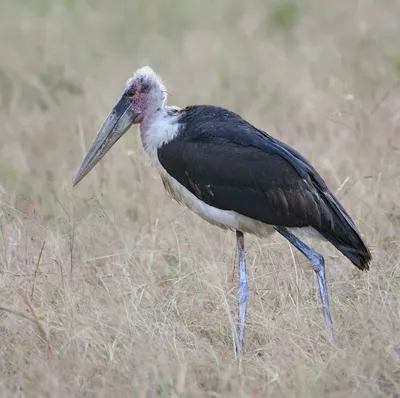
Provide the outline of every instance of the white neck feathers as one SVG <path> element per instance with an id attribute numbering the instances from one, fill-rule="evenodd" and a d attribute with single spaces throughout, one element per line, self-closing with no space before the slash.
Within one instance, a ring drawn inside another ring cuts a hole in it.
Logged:
<path id="1" fill-rule="evenodd" d="M 177 107 L 167 107 L 167 106 L 158 110 L 150 117 L 144 119 L 140 125 L 140 132 L 142 145 L 146 152 L 148 153 L 153 164 L 158 163 L 157 150 L 161 147 L 175 138 L 179 132 L 180 123 L 178 123 L 179 113 L 175 112 L 180 109 Z"/>

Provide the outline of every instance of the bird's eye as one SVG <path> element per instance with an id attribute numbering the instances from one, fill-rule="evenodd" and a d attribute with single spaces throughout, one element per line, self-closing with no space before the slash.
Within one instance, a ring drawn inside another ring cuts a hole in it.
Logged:
<path id="1" fill-rule="evenodd" d="M 135 90 L 131 89 L 127 91 L 125 95 L 130 98 L 132 98 L 135 94 Z"/>

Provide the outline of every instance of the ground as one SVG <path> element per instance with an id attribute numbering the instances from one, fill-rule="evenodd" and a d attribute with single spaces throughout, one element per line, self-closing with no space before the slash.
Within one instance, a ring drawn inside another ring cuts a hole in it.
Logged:
<path id="1" fill-rule="evenodd" d="M 303 397 L 400 397 L 400 325 L 399 302 L 400 280 L 400 63 L 399 36 L 400 4 L 397 0 L 329 1 L 260 0 L 182 1 L 32 0 L 28 2 L 3 0 L 0 16 L 0 246 L 0 395 L 10 397 Z M 321 313 L 315 276 L 308 262 L 279 235 L 266 239 L 245 236 L 251 290 L 245 356 L 239 361 L 232 350 L 235 330 L 237 278 L 235 234 L 209 225 L 168 197 L 141 147 L 136 127 L 126 134 L 86 179 L 73 190 L 72 183 L 84 154 L 134 69 L 149 64 L 162 76 L 169 92 L 169 104 L 181 106 L 204 103 L 226 106 L 303 153 L 321 173 L 356 222 L 373 255 L 370 272 L 361 272 L 327 243 L 306 241 L 325 256 L 329 289 L 337 340 L 330 343 Z"/>

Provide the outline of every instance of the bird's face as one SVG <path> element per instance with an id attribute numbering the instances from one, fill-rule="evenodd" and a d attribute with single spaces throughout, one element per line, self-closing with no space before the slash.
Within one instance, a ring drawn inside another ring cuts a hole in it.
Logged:
<path id="1" fill-rule="evenodd" d="M 165 99 L 165 89 L 157 75 L 148 67 L 143 67 L 137 71 L 128 81 L 120 98 L 105 120 L 81 164 L 80 168 L 75 178 L 73 185 L 78 184 L 92 169 L 130 127 L 134 124 L 141 123 L 143 119 L 161 108 Z"/>
<path id="2" fill-rule="evenodd" d="M 122 96 L 122 98 L 126 98 L 130 102 L 130 106 L 133 111 L 138 115 L 132 123 L 140 123 L 149 111 L 154 111 L 153 107 L 156 94 L 157 86 L 151 81 L 144 76 L 142 76 L 129 80 Z"/>

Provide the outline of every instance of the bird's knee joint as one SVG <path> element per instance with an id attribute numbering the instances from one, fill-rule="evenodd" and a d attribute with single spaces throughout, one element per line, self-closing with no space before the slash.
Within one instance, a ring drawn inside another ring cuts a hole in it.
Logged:
<path id="1" fill-rule="evenodd" d="M 249 294 L 249 287 L 248 282 L 241 282 L 239 283 L 238 296 L 238 302 L 241 303 L 245 302 L 248 300 Z"/>
<path id="2" fill-rule="evenodd" d="M 324 259 L 320 254 L 316 253 L 311 260 L 311 263 L 313 268 L 315 272 L 320 273 L 318 272 L 324 271 L 325 268 Z"/>
<path id="3" fill-rule="evenodd" d="M 248 295 L 249 289 L 249 285 L 247 281 L 243 281 L 245 282 L 240 282 L 239 285 L 239 291 L 243 291 L 247 292 Z"/>

